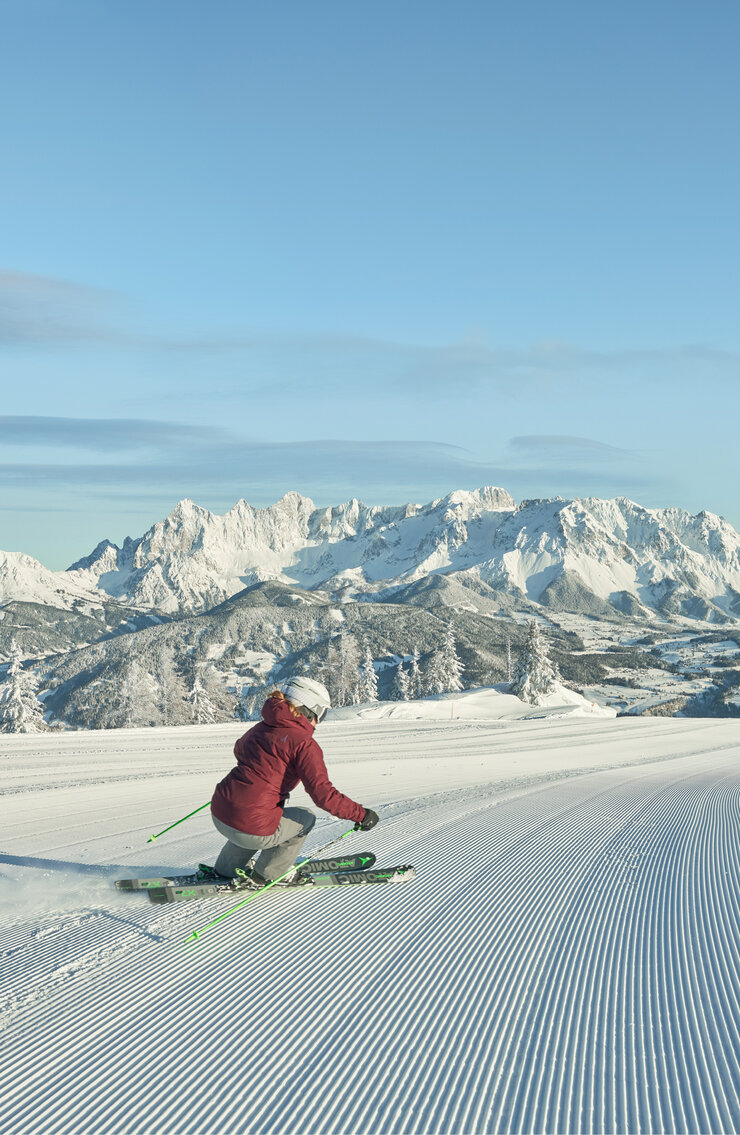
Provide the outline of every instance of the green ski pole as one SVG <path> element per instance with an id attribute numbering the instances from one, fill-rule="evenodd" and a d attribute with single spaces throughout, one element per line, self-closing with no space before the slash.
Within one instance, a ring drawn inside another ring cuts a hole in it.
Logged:
<path id="1" fill-rule="evenodd" d="M 199 939 L 201 935 L 221 921 L 272 887 L 295 870 L 295 864 L 289 870 L 276 879 L 271 881 L 257 891 L 253 891 L 248 897 L 224 911 L 210 922 L 193 931 L 185 941 Z M 341 836 L 320 848 L 313 854 L 312 858 L 317 858 L 330 847 L 352 834 L 358 829 L 354 827 Z"/>
<path id="2" fill-rule="evenodd" d="M 152 842 L 179 824 L 211 805 L 209 800 L 208 802 L 164 829 L 160 832 L 152 835 L 148 838 L 147 842 Z"/>

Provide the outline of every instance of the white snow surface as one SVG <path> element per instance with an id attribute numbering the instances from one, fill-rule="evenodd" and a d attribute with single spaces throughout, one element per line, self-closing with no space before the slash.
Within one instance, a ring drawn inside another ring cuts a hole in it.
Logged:
<path id="1" fill-rule="evenodd" d="M 343 841 L 345 851 L 374 850 L 380 866 L 414 864 L 418 878 L 401 886 L 267 893 L 192 942 L 187 936 L 233 902 L 227 897 L 164 907 L 112 889 L 115 877 L 176 872 L 215 857 L 221 842 L 205 811 L 151 844 L 146 838 L 209 799 L 214 784 L 229 768 L 238 725 L 0 737 L 2 933 L 0 1084 L 0 1130 L 6 1135 L 33 1133 L 308 1133 L 658 1132 L 732 1132 L 740 1130 L 738 910 L 740 879 L 740 723 L 724 720 L 562 718 L 498 720 L 486 716 L 427 720 L 437 701 L 416 706 L 417 718 L 333 720 L 318 731 L 333 780 L 342 790 L 380 813 L 380 825 Z M 309 853 L 349 827 L 322 813 L 305 849 Z"/>
<path id="2" fill-rule="evenodd" d="M 539 705 L 527 704 L 517 697 L 506 692 L 507 686 L 487 687 L 437 695 L 420 700 L 375 702 L 332 709 L 332 719 L 345 721 L 391 719 L 395 721 L 410 720 L 438 720 L 521 721 L 547 718 L 579 716 L 609 718 L 615 718 L 618 710 L 596 703 L 557 682 L 552 692 L 542 698 Z"/>

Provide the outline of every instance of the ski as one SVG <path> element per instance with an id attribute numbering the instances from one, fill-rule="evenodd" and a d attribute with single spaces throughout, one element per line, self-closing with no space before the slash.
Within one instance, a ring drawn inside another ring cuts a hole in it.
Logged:
<path id="1" fill-rule="evenodd" d="M 162 904 L 191 901 L 228 894 L 232 895 L 250 891 L 255 898 L 260 889 L 279 891 L 283 891 L 301 888 L 310 891 L 314 886 L 327 887 L 354 885 L 383 884 L 411 881 L 415 876 L 415 868 L 408 866 L 395 866 L 395 867 L 366 870 L 349 870 L 341 872 L 320 872 L 304 875 L 298 884 L 287 882 L 269 887 L 253 889 L 246 885 L 241 887 L 203 882 L 197 882 L 180 886 L 171 884 L 167 886 L 148 888 L 149 901 L 156 904 Z"/>
<path id="2" fill-rule="evenodd" d="M 116 889 L 124 891 L 147 890 L 152 888 L 170 886 L 182 886 L 200 881 L 198 877 L 194 872 L 187 875 L 124 879 L 114 880 Z"/>
<path id="3" fill-rule="evenodd" d="M 415 867 L 407 865 L 385 868 L 378 868 L 365 871 L 332 872 L 311 874 L 311 884 L 317 886 L 339 886 L 359 884 L 385 884 L 411 881 L 416 875 Z"/>
<path id="4" fill-rule="evenodd" d="M 204 884 L 230 890 L 229 884 L 207 878 L 201 873 L 193 872 L 184 875 L 115 880 L 116 889 L 124 891 L 148 890 L 166 887 L 185 887 Z M 344 871 L 363 871 L 373 867 L 377 857 L 372 853 L 362 853 L 332 859 L 310 860 L 296 865 L 301 875 L 318 873 Z"/>
<path id="5" fill-rule="evenodd" d="M 376 862 L 376 856 L 372 853 L 361 853 L 359 854 L 351 855 L 329 859 L 313 860 L 297 864 L 298 870 L 301 875 L 309 874 L 311 875 L 329 872 L 349 872 L 370 870 Z"/>

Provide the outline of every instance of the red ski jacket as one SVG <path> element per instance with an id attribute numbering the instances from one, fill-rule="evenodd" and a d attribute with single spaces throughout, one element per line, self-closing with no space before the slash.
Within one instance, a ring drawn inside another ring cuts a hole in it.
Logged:
<path id="1" fill-rule="evenodd" d="M 335 816 L 356 822 L 364 820 L 365 809 L 335 789 L 329 780 L 321 749 L 313 737 L 314 727 L 304 716 L 294 717 L 285 701 L 268 699 L 262 709 L 263 720 L 237 740 L 234 749 L 238 764 L 217 786 L 211 802 L 212 814 L 222 822 L 240 831 L 254 835 L 270 835 L 277 830 L 288 795 L 301 781 L 315 805 Z"/>

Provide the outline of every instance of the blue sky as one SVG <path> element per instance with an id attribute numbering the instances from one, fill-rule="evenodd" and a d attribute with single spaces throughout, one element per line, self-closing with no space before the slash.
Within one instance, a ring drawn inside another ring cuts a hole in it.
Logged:
<path id="1" fill-rule="evenodd" d="M 376 0 L 371 6 L 343 1 L 167 0 L 6 0 L 0 11 L 0 364 L 4 399 L 0 419 L 0 545 L 62 568 L 101 540 L 140 534 L 184 496 L 222 512 L 241 497 L 264 506 L 294 488 L 324 505 L 357 496 L 372 504 L 430 500 L 455 488 L 499 484 L 516 496 L 628 496 L 645 505 L 716 511 L 740 528 L 738 416 L 740 410 L 738 66 L 740 8 L 733 0 L 625 2 Z"/>

